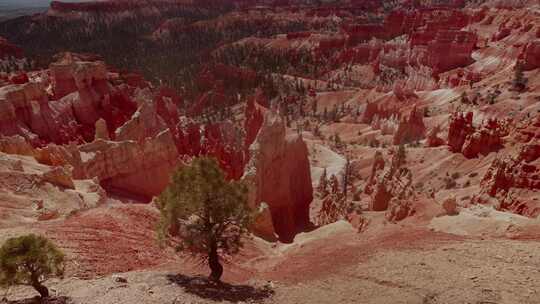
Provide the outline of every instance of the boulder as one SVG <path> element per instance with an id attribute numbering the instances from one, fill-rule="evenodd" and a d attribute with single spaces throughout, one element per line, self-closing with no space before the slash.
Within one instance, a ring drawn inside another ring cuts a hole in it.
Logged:
<path id="1" fill-rule="evenodd" d="M 276 241 L 278 240 L 272 220 L 272 215 L 269 206 L 263 201 L 259 206 L 257 211 L 256 216 L 252 225 L 252 230 L 256 232 L 258 236 L 259 236 L 266 240 L 271 241 Z"/>
<path id="2" fill-rule="evenodd" d="M 27 74 L 23 72 L 18 72 L 20 73 L 15 73 L 11 75 L 10 74 L 9 81 L 13 84 L 24 84 L 29 82 L 29 79 Z"/>
<path id="3" fill-rule="evenodd" d="M 25 138 L 19 135 L 7 137 L 0 137 L 0 152 L 8 154 L 12 154 L 30 156 L 34 156 L 35 152 L 34 148 L 30 144 Z"/>

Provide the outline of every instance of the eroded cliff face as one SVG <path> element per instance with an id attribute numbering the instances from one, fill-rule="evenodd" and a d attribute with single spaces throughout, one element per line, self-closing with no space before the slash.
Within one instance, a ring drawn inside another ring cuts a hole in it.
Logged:
<path id="1" fill-rule="evenodd" d="M 88 177 L 97 177 L 102 185 L 111 192 L 117 191 L 141 196 L 147 201 L 161 193 L 169 183 L 170 176 L 177 164 L 179 157 L 174 140 L 169 130 L 165 130 L 153 137 L 146 138 L 140 142 L 130 141 L 115 142 L 99 140 L 80 146 L 83 170 Z"/>
<path id="2" fill-rule="evenodd" d="M 306 143 L 298 135 L 286 134 L 285 121 L 277 114 L 256 103 L 265 101 L 260 93 L 254 96 L 246 109 L 245 131 L 230 122 L 211 123 L 205 124 L 180 115 L 181 98 L 169 90 L 142 86 L 138 82 L 133 85 L 110 73 L 103 62 L 79 55 L 67 53 L 49 67 L 50 78 L 37 82 L 5 86 L 0 89 L 0 97 L 3 116 L 0 120 L 0 133 L 5 136 L 1 146 L 4 152 L 32 156 L 41 163 L 62 168 L 69 168 L 69 177 L 58 168 L 46 174 L 46 178 L 73 189 L 71 179 L 92 179 L 112 195 L 129 198 L 141 202 L 148 202 L 163 191 L 169 183 L 170 176 L 177 166 L 197 156 L 206 155 L 215 156 L 230 180 L 242 178 L 250 183 L 251 191 L 250 204 L 255 209 L 268 205 L 254 229 L 270 240 L 277 236 L 281 241 L 290 242 L 296 233 L 309 226 L 309 205 L 312 199 L 310 168 Z"/>
<path id="3" fill-rule="evenodd" d="M 296 234 L 309 226 L 309 206 L 313 198 L 313 193 L 307 145 L 299 135 L 287 135 L 284 120 L 276 113 L 266 109 L 264 115 L 264 120 L 254 142 L 249 148 L 250 160 L 246 167 L 244 175 L 242 179 L 246 181 L 250 187 L 249 200 L 250 205 L 256 209 L 263 203 L 267 204 L 269 208 L 273 229 L 282 242 L 291 242 Z M 264 238 L 271 238 L 272 227 L 266 226 L 270 221 L 260 220 L 262 224 L 255 228 Z"/>

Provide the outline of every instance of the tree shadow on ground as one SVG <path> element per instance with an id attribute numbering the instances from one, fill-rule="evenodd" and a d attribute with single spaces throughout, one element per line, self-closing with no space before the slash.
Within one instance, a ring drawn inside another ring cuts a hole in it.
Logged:
<path id="1" fill-rule="evenodd" d="M 191 277 L 180 274 L 174 275 L 171 274 L 166 276 L 168 280 L 184 288 L 184 290 L 188 293 L 194 294 L 202 298 L 218 301 L 240 302 L 249 301 L 261 301 L 272 296 L 274 292 L 271 288 L 267 287 L 259 288 L 247 285 L 234 285 L 226 283 L 216 283 L 211 281 L 207 278 L 198 276 L 194 277 Z"/>
<path id="2" fill-rule="evenodd" d="M 34 297 L 20 300 L 8 301 L 4 299 L 0 299 L 0 304 L 72 304 L 74 303 L 71 298 L 62 296 L 60 297 L 51 297 L 44 299 L 39 298 L 41 297 Z"/>

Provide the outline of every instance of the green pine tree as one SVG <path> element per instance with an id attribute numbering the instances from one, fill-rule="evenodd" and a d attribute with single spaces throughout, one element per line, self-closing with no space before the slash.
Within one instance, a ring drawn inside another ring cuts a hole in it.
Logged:
<path id="1" fill-rule="evenodd" d="M 0 286 L 27 285 L 31 286 L 44 298 L 49 297 L 49 289 L 42 284 L 51 277 L 62 277 L 64 273 L 64 255 L 54 244 L 44 237 L 32 234 L 8 239 L 0 249 Z"/>
<path id="2" fill-rule="evenodd" d="M 243 183 L 235 181 L 228 181 L 215 159 L 206 157 L 194 159 L 191 164 L 181 167 L 175 172 L 169 185 L 163 193 L 158 197 L 158 204 L 161 214 L 161 219 L 158 231 L 160 240 L 163 240 L 171 236 L 180 236 L 180 244 L 177 249 L 181 251 L 188 251 L 206 260 L 211 270 L 210 279 L 214 281 L 219 281 L 223 272 L 223 268 L 220 262 L 220 256 L 237 254 L 243 245 L 242 236 L 248 233 L 248 227 L 251 222 L 251 212 L 247 202 L 247 188 Z"/>

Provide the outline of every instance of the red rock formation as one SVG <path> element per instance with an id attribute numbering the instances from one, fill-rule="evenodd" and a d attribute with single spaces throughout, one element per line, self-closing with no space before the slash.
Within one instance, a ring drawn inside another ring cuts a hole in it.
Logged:
<path id="1" fill-rule="evenodd" d="M 469 32 L 450 30 L 445 31 L 439 31 L 432 41 L 428 42 L 428 56 L 426 65 L 431 67 L 437 72 L 445 72 L 460 67 L 464 67 L 474 62 L 471 56 L 477 42 L 477 35 L 473 33 Z"/>
<path id="2" fill-rule="evenodd" d="M 438 137 L 438 133 L 440 132 L 440 128 L 441 127 L 437 126 L 432 129 L 429 132 L 427 136 L 426 146 L 429 147 L 436 147 L 441 146 L 445 144 L 445 142 L 442 138 Z"/>
<path id="3" fill-rule="evenodd" d="M 513 135 L 514 138 L 521 142 L 519 153 L 512 157 L 507 157 L 503 159 L 495 159 L 484 176 L 480 184 L 481 188 L 480 193 L 471 200 L 475 203 L 487 204 L 496 202 L 495 207 L 504 210 L 508 210 L 515 213 L 531 217 L 536 217 L 540 215 L 540 203 L 534 199 L 530 199 L 529 193 L 537 193 L 540 189 L 540 117 L 535 121 L 526 121 L 524 127 L 519 127 Z"/>
<path id="4" fill-rule="evenodd" d="M 148 101 L 143 103 L 130 119 L 122 126 L 115 131 L 115 139 L 119 141 L 132 140 L 139 142 L 141 142 L 146 138 L 155 136 L 167 127 L 165 123 L 158 114 L 156 103 L 152 101 Z"/>
<path id="5" fill-rule="evenodd" d="M 522 66 L 525 71 L 527 71 L 535 69 L 540 68 L 540 40 L 535 40 L 528 43 L 524 48 L 519 58 L 522 63 Z"/>
<path id="6" fill-rule="evenodd" d="M 61 98 L 73 92 L 81 90 L 83 95 L 89 99 L 93 99 L 98 94 L 103 95 L 108 93 L 107 78 L 107 70 L 104 62 L 82 61 L 76 54 L 66 53 L 59 61 L 55 62 L 50 65 L 50 70 L 54 93 L 57 99 Z"/>
<path id="7" fill-rule="evenodd" d="M 463 155 L 468 158 L 472 158 L 476 157 L 480 154 L 482 155 L 486 155 L 494 151 L 496 151 L 502 148 L 502 138 L 503 134 L 496 120 L 491 120 L 491 123 L 496 126 L 491 128 L 483 127 L 467 137 L 465 142 L 463 146 Z"/>
<path id="8" fill-rule="evenodd" d="M 373 103 L 368 102 L 365 107 L 363 112 L 361 121 L 364 123 L 371 124 L 375 118 L 381 119 L 382 118 L 399 117 L 400 113 L 399 108 L 395 105 L 386 105 L 376 102 L 371 102 Z"/>
<path id="9" fill-rule="evenodd" d="M 381 151 L 376 151 L 374 158 L 371 172 L 369 180 L 368 185 L 371 185 L 375 183 L 375 179 L 377 175 L 377 172 L 383 170 L 385 166 L 385 162 L 383 157 Z"/>
<path id="10" fill-rule="evenodd" d="M 309 224 L 309 206 L 313 198 L 313 193 L 307 147 L 302 138 L 297 135 L 286 135 L 285 123 L 277 114 L 270 111 L 266 111 L 263 124 L 254 142 L 250 148 L 250 159 L 242 179 L 248 183 L 250 189 L 249 196 L 249 203 L 255 210 L 263 202 L 268 204 L 270 211 L 275 232 L 283 242 L 291 242 L 298 231 L 304 230 Z M 268 231 L 268 227 L 255 227 L 256 232 L 263 234 Z M 287 170 L 276 170 L 276 168 L 287 168 Z M 273 238 L 268 235 L 261 235 L 267 238 Z"/>
<path id="11" fill-rule="evenodd" d="M 400 121 L 398 128 L 394 135 L 393 140 L 393 145 L 398 145 L 412 142 L 421 140 L 425 137 L 426 129 L 423 120 L 423 111 L 419 110 L 415 106 L 409 113 L 407 116 L 403 116 Z"/>
<path id="12" fill-rule="evenodd" d="M 343 31 L 347 33 L 348 37 L 348 41 L 350 45 L 354 45 L 363 42 L 371 40 L 372 38 L 385 39 L 390 38 L 390 34 L 382 24 L 362 24 L 358 25 L 351 25 L 343 27 Z"/>
<path id="13" fill-rule="evenodd" d="M 169 182 L 170 175 L 178 162 L 179 156 L 175 143 L 170 131 L 166 130 L 154 137 L 145 139 L 139 143 L 132 141 L 113 142 L 100 140 L 80 146 L 80 151 L 83 159 L 82 164 L 83 171 L 88 178 L 97 177 L 104 188 L 112 192 L 135 194 L 148 201 L 154 196 L 159 195 Z"/>
<path id="14" fill-rule="evenodd" d="M 450 151 L 456 153 L 460 153 L 465 142 L 466 138 L 474 132 L 474 128 L 472 124 L 473 114 L 472 112 L 468 112 L 465 117 L 462 113 L 455 113 L 451 116 L 449 125 L 448 136 L 448 145 Z"/>
<path id="15" fill-rule="evenodd" d="M 477 155 L 486 155 L 502 148 L 502 137 L 508 135 L 508 133 L 498 120 L 494 119 L 487 120 L 487 123 L 479 128 L 475 128 L 472 124 L 473 115 L 470 111 L 465 117 L 460 113 L 454 113 L 451 118 L 448 135 L 448 143 L 450 151 L 457 153 L 463 153 L 464 156 L 468 158 L 474 158 L 479 156 Z"/>
<path id="16" fill-rule="evenodd" d="M 410 202 L 413 193 L 411 188 L 412 180 L 412 173 L 404 165 L 406 160 L 404 155 L 399 153 L 397 149 L 392 151 L 393 155 L 392 160 L 389 166 L 385 167 L 382 155 L 378 150 L 375 155 L 372 170 L 369 181 L 364 190 L 365 194 L 370 194 L 369 209 L 375 211 L 387 211 L 386 216 L 389 221 L 399 221 L 410 215 L 414 212 Z"/>
<path id="17" fill-rule="evenodd" d="M 389 189 L 387 189 L 386 183 L 382 182 L 378 182 L 380 183 L 377 183 L 369 205 L 370 210 L 377 211 L 384 211 L 388 209 L 390 202 L 392 198 L 392 194 Z"/>
<path id="18" fill-rule="evenodd" d="M 66 53 L 60 60 L 50 65 L 50 71 L 55 98 L 62 98 L 57 102 L 70 107 L 72 111 L 73 123 L 80 124 L 82 129 L 80 133 L 86 141 L 91 141 L 94 137 L 94 127 L 96 122 L 99 118 L 103 118 L 107 122 L 107 126 L 112 136 L 117 128 L 124 124 L 132 115 L 136 109 L 136 105 L 131 99 L 128 92 L 121 88 L 114 87 L 108 82 L 107 75 L 107 70 L 104 63 L 99 61 L 81 61 L 80 57 L 76 54 Z"/>
<path id="19" fill-rule="evenodd" d="M 364 64 L 375 61 L 381 52 L 382 46 L 380 45 L 366 43 L 357 46 L 353 48 L 347 48 L 340 52 L 337 57 L 333 58 L 333 64 L 338 66 L 344 63 Z"/>
<path id="20" fill-rule="evenodd" d="M 484 204 L 488 203 L 487 195 L 498 199 L 499 203 L 498 208 L 511 211 L 515 213 L 531 217 L 536 217 L 540 215 L 540 204 L 535 201 L 529 201 L 522 196 L 513 194 L 515 189 L 519 190 L 540 191 L 540 180 L 538 177 L 539 170 L 536 165 L 521 161 L 519 156 L 519 158 L 502 160 L 498 159 L 494 160 L 481 182 L 481 193 L 473 198 L 473 202 Z"/>
<path id="21" fill-rule="evenodd" d="M 38 146 L 48 142 L 53 142 L 64 143 L 70 140 L 77 140 L 78 127 L 72 112 L 71 105 L 60 102 L 51 105 L 42 86 L 36 83 L 27 83 L 22 85 L 11 85 L 0 88 L 0 105 L 1 109 L 0 122 L 0 134 L 9 136 L 16 135 L 21 135 L 28 139 L 33 145 Z"/>

